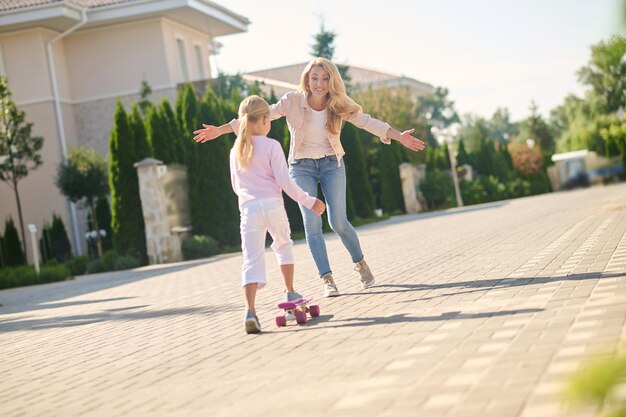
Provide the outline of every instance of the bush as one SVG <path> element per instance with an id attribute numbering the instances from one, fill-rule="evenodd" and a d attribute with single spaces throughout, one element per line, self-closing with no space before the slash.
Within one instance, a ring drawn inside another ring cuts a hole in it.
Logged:
<path id="1" fill-rule="evenodd" d="M 50 266 L 46 265 L 41 268 L 39 277 L 37 274 L 34 267 L 30 266 L 22 266 L 11 268 L 6 268 L 0 269 L 0 289 L 12 288 L 50 282 L 61 281 L 68 279 L 70 275 L 68 268 L 64 265 L 54 265 Z"/>
<path id="2" fill-rule="evenodd" d="M 507 192 L 506 186 L 500 182 L 495 176 L 490 175 L 488 176 L 480 176 L 478 179 L 483 188 L 485 192 L 485 202 L 488 202 L 506 199 L 508 197 Z"/>
<path id="3" fill-rule="evenodd" d="M 477 181 L 470 181 L 464 180 L 460 182 L 460 189 L 463 202 L 465 205 L 469 205 L 478 204 L 485 202 L 486 198 L 486 193 L 482 185 Z"/>
<path id="4" fill-rule="evenodd" d="M 107 266 L 105 262 L 100 258 L 92 261 L 87 264 L 86 273 L 88 274 L 92 274 L 97 273 L 106 272 L 110 270 Z"/>
<path id="5" fill-rule="evenodd" d="M 182 241 L 182 250 L 184 258 L 187 260 L 209 257 L 219 253 L 219 246 L 216 240 L 209 236 L 201 236 L 195 235 Z"/>
<path id="6" fill-rule="evenodd" d="M 427 202 L 429 209 L 436 209 L 452 207 L 454 204 L 454 191 L 453 182 L 447 172 L 440 170 L 434 170 L 427 174 L 424 182 L 419 186 Z"/>
<path id="7" fill-rule="evenodd" d="M 131 256 L 120 256 L 115 260 L 114 267 L 115 270 L 122 270 L 131 269 L 139 267 L 141 263 L 138 259 Z"/>
<path id="8" fill-rule="evenodd" d="M 85 274 L 89 260 L 88 256 L 77 256 L 71 258 L 66 264 L 72 276 L 76 276 Z"/>
<path id="9" fill-rule="evenodd" d="M 110 250 L 106 252 L 105 252 L 100 259 L 102 260 L 106 268 L 106 271 L 110 271 L 115 269 L 115 264 L 118 258 L 119 258 L 119 254 L 114 250 Z"/>
<path id="10" fill-rule="evenodd" d="M 61 264 L 49 266 L 47 265 L 41 268 L 39 277 L 38 278 L 39 283 L 46 283 L 51 282 L 62 281 L 70 278 L 70 272 L 66 265 Z"/>

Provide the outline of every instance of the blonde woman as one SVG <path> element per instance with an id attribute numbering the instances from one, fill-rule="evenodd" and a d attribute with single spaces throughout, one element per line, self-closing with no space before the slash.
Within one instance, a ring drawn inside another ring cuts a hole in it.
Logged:
<path id="1" fill-rule="evenodd" d="M 311 195 L 316 195 L 319 184 L 326 201 L 330 226 L 340 237 L 342 242 L 350 254 L 356 271 L 360 272 L 362 288 L 369 288 L 375 283 L 375 279 L 364 258 L 356 232 L 347 219 L 346 208 L 346 174 L 342 159 L 345 153 L 340 141 L 340 132 L 343 121 L 347 121 L 379 137 L 385 145 L 396 139 L 411 151 L 419 151 L 425 148 L 424 142 L 412 136 L 414 129 L 399 132 L 386 123 L 365 114 L 357 103 L 347 96 L 344 83 L 335 64 L 324 58 L 315 58 L 306 67 L 301 76 L 300 91 L 286 93 L 277 103 L 270 106 L 270 120 L 286 117 L 291 139 L 288 159 L 290 175 L 300 187 Z M 330 266 L 322 230 L 322 219 L 300 203 L 300 208 L 304 221 L 306 240 L 324 284 L 324 295 L 330 297 L 339 295 Z M 203 143 L 230 132 L 238 131 L 241 120 L 234 120 L 227 124 L 220 126 L 203 125 L 203 129 L 195 131 L 194 141 Z"/>
<path id="2" fill-rule="evenodd" d="M 264 259 L 265 255 L 265 239 L 268 231 L 273 238 L 272 248 L 283 275 L 285 287 L 285 301 L 291 301 L 303 298 L 293 289 L 294 262 L 292 249 L 293 243 L 290 237 L 290 229 L 282 197 L 282 191 L 319 217 L 325 210 L 325 204 L 301 189 L 289 176 L 286 160 L 280 144 L 275 140 L 266 137 L 270 129 L 270 107 L 264 100 L 257 96 L 250 96 L 243 100 L 239 108 L 238 136 L 230 153 L 230 170 L 232 187 L 238 198 L 241 220 L 240 227 L 243 253 L 242 282 L 247 309 L 244 321 L 244 328 L 247 333 L 257 333 L 262 330 L 255 310 L 255 299 L 257 290 L 266 284 Z"/>

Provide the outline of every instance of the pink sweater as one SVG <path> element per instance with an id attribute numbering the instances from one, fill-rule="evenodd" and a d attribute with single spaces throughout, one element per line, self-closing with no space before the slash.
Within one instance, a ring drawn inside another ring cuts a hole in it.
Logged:
<path id="1" fill-rule="evenodd" d="M 231 182 L 234 191 L 237 195 L 240 209 L 245 202 L 255 199 L 270 198 L 282 198 L 281 190 L 294 200 L 310 209 L 317 200 L 300 188 L 289 176 L 287 164 L 283 151 L 278 141 L 262 136 L 253 136 L 253 155 L 245 172 L 240 170 L 237 162 L 235 148 L 230 149 L 230 164 Z"/>

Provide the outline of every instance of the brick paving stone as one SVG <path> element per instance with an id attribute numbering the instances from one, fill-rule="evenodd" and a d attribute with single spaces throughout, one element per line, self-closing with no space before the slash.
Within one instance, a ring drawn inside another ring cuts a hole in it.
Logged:
<path id="1" fill-rule="evenodd" d="M 523 198 L 439 212 L 401 216 L 357 229 L 364 252 L 377 278 L 377 286 L 362 291 L 347 254 L 336 235 L 326 235 L 330 259 L 342 297 L 321 299 L 322 288 L 304 241 L 296 241 L 296 286 L 300 292 L 317 297 L 323 315 L 302 326 L 274 327 L 275 304 L 281 295 L 280 275 L 270 250 L 266 253 L 269 285 L 258 293 L 257 307 L 264 332 L 250 337 L 242 330 L 243 307 L 239 275 L 242 255 L 235 253 L 202 260 L 80 277 L 72 281 L 0 291 L 0 415 L 8 417 L 55 416 L 266 416 L 285 413 L 307 416 L 535 417 L 592 416 L 592 409 L 561 403 L 561 395 L 572 375 L 586 361 L 615 349 L 626 350 L 626 184 Z"/>

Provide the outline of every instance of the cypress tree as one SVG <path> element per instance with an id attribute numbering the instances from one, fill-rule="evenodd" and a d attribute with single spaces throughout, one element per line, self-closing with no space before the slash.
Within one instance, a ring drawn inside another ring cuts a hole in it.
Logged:
<path id="1" fill-rule="evenodd" d="M 356 216 L 363 218 L 373 217 L 374 213 L 374 199 L 370 182 L 367 173 L 367 168 L 363 148 L 358 130 L 351 124 L 346 124 L 342 130 L 341 135 L 341 141 L 346 153 L 344 157 L 347 181 L 347 190 L 351 195 L 351 199 Z"/>
<path id="2" fill-rule="evenodd" d="M 130 116 L 129 117 L 129 122 L 135 145 L 135 154 L 136 162 L 143 160 L 145 158 L 152 157 L 153 152 L 148 141 L 146 130 L 141 114 L 139 105 L 135 102 L 132 107 Z"/>
<path id="3" fill-rule="evenodd" d="M 171 142 L 170 149 L 172 149 L 172 162 L 183 164 L 186 162 L 186 154 L 184 144 L 185 143 L 181 129 L 181 128 L 173 110 L 167 98 L 163 98 L 159 105 L 158 111 L 164 124 L 164 129 L 167 133 L 169 142 Z"/>
<path id="4" fill-rule="evenodd" d="M 110 156 L 109 165 L 109 176 L 112 206 L 112 218 L 111 223 L 113 247 L 119 254 L 135 256 L 144 262 L 147 258 L 146 251 L 145 230 L 141 205 L 137 172 L 133 164 L 137 162 L 136 153 L 136 146 L 129 123 L 128 117 L 119 99 L 116 104 L 116 110 L 114 116 L 114 125 L 111 133 L 109 145 Z"/>
<path id="5" fill-rule="evenodd" d="M 71 246 L 64 223 L 60 216 L 53 214 L 53 219 L 50 231 L 50 237 L 52 249 L 51 255 L 59 262 L 65 262 L 71 258 Z"/>
<path id="6" fill-rule="evenodd" d="M 18 233 L 12 218 L 9 217 L 5 222 L 5 228 L 2 242 L 3 246 L 2 249 L 5 266 L 15 266 L 24 265 L 26 261 L 24 253 L 22 249 L 22 244 L 19 238 Z"/>
<path id="7" fill-rule="evenodd" d="M 239 214 L 236 195 L 229 191 L 231 187 L 229 166 L 229 155 L 232 142 L 223 138 L 219 140 L 215 140 L 200 144 L 190 141 L 197 156 L 194 167 L 195 177 L 193 184 L 192 200 L 195 208 L 191 215 L 194 227 L 213 237 L 223 244 L 228 245 L 236 245 L 240 244 L 239 223 Z M 226 122 L 223 100 L 216 96 L 209 88 L 200 104 L 200 118 L 205 124 L 220 125 Z"/>
<path id="8" fill-rule="evenodd" d="M 393 144 L 381 146 L 379 152 L 379 159 L 381 198 L 381 205 L 384 211 L 389 214 L 398 211 L 404 212 L 404 204 L 399 171 L 399 163 L 397 153 L 392 147 L 396 144 L 392 143 Z"/>
<path id="9" fill-rule="evenodd" d="M 150 107 L 147 112 L 145 123 L 148 142 L 150 147 L 152 150 L 152 156 L 156 159 L 162 161 L 166 165 L 174 162 L 174 143 L 171 136 L 168 134 L 169 130 L 160 113 L 156 107 Z"/>
<path id="10" fill-rule="evenodd" d="M 103 250 L 105 251 L 111 249 L 112 232 L 111 227 L 111 213 L 109 204 L 106 197 L 99 197 L 97 201 L 96 208 L 96 216 L 97 222 L 99 227 L 106 232 L 106 236 L 102 240 Z"/>
<path id="11" fill-rule="evenodd" d="M 46 222 L 43 226 L 41 232 L 41 237 L 39 240 L 39 244 L 42 263 L 46 263 L 53 258 L 52 242 L 51 237 L 51 229 L 50 225 Z"/>
<path id="12" fill-rule="evenodd" d="M 459 141 L 459 145 L 457 155 L 457 165 L 459 166 L 467 164 L 469 164 L 469 156 L 465 148 L 464 142 L 462 139 Z"/>

